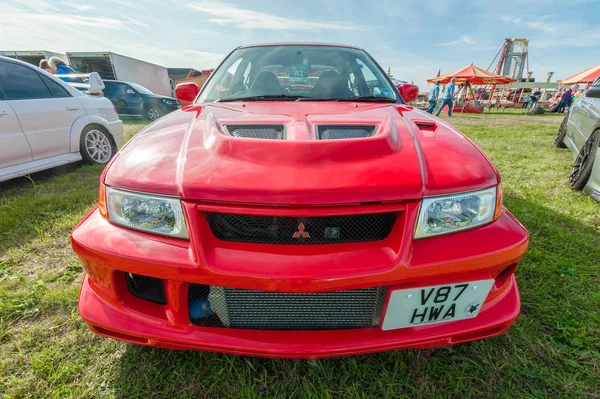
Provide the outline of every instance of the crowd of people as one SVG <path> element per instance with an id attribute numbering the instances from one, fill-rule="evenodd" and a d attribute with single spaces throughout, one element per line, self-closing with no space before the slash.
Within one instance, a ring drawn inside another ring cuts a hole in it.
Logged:
<path id="1" fill-rule="evenodd" d="M 547 109 L 541 109 L 540 104 L 542 100 L 542 91 L 538 88 L 532 89 L 531 93 L 522 97 L 522 108 L 526 109 L 530 112 L 556 112 L 561 113 L 569 110 L 573 102 L 582 92 L 577 84 L 564 90 L 557 90 L 552 98 L 549 100 L 550 104 Z M 454 103 L 454 97 L 456 90 L 455 82 L 457 78 L 452 78 L 449 84 L 442 90 L 440 87 L 440 82 L 436 82 L 429 90 L 428 99 L 429 106 L 426 112 L 433 114 L 440 98 L 442 100 L 435 116 L 439 116 L 443 109 L 447 106 L 448 112 L 448 116 L 451 117 Z M 440 96 L 441 91 L 444 93 Z"/>

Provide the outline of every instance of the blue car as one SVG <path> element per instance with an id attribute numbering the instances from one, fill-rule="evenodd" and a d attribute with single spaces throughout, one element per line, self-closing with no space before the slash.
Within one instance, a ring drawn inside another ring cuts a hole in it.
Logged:
<path id="1" fill-rule="evenodd" d="M 135 83 L 111 80 L 103 80 L 105 86 L 104 91 L 104 96 L 108 98 L 114 105 L 119 115 L 126 116 L 140 116 L 152 121 L 157 119 L 164 115 L 176 110 L 182 106 L 177 99 L 156 94 L 145 87 Z"/>

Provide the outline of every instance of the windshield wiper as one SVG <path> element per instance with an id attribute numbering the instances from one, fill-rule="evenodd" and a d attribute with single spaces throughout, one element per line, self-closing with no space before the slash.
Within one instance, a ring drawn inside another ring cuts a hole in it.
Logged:
<path id="1" fill-rule="evenodd" d="M 361 96 L 345 98 L 335 99 L 335 101 L 358 102 L 380 102 L 395 103 L 396 101 L 397 100 L 389 97 L 382 96 L 364 95 L 366 96 Z"/>
<path id="2" fill-rule="evenodd" d="M 307 97 L 298 99 L 298 101 L 316 101 L 325 102 L 329 101 L 334 102 L 377 102 L 396 103 L 395 99 L 388 97 L 367 95 L 363 96 L 340 98 L 319 98 Z"/>
<path id="3" fill-rule="evenodd" d="M 245 96 L 226 98 L 222 98 L 215 101 L 216 102 L 221 102 L 244 101 L 275 101 L 279 100 L 290 101 L 295 101 L 300 99 L 309 98 L 311 97 L 300 95 L 276 94 L 265 94 L 267 95 Z"/>

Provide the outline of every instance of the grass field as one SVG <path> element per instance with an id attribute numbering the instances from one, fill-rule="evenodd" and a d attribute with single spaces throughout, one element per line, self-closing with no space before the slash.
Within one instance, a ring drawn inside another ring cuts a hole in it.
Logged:
<path id="1" fill-rule="evenodd" d="M 486 151 L 502 173 L 505 204 L 531 232 L 530 248 L 517 271 L 522 298 L 522 314 L 507 333 L 497 338 L 433 350 L 410 350 L 327 360 L 299 361 L 273 360 L 194 352 L 179 352 L 151 349 L 94 336 L 79 318 L 76 307 L 82 270 L 68 243 L 70 229 L 95 204 L 101 167 L 73 165 L 0 184 L 0 393 L 5 398 L 226 398 L 305 398 L 591 398 L 600 396 L 600 205 L 589 197 L 569 189 L 567 179 L 573 159 L 568 151 L 555 149 L 551 143 L 561 118 L 554 116 L 526 116 L 515 110 L 478 115 L 458 115 L 451 121 Z M 134 135 L 144 124 L 128 121 L 127 134 Z"/>

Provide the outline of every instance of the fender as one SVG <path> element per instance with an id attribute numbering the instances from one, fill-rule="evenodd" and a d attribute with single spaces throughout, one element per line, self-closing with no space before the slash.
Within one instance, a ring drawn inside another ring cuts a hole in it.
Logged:
<path id="1" fill-rule="evenodd" d="M 80 137 L 82 132 L 85 127 L 91 124 L 97 124 L 103 126 L 110 135 L 110 130 L 108 127 L 108 121 L 105 119 L 96 115 L 83 115 L 75 120 L 71 128 L 70 139 L 70 152 L 79 152 L 80 148 Z"/>

